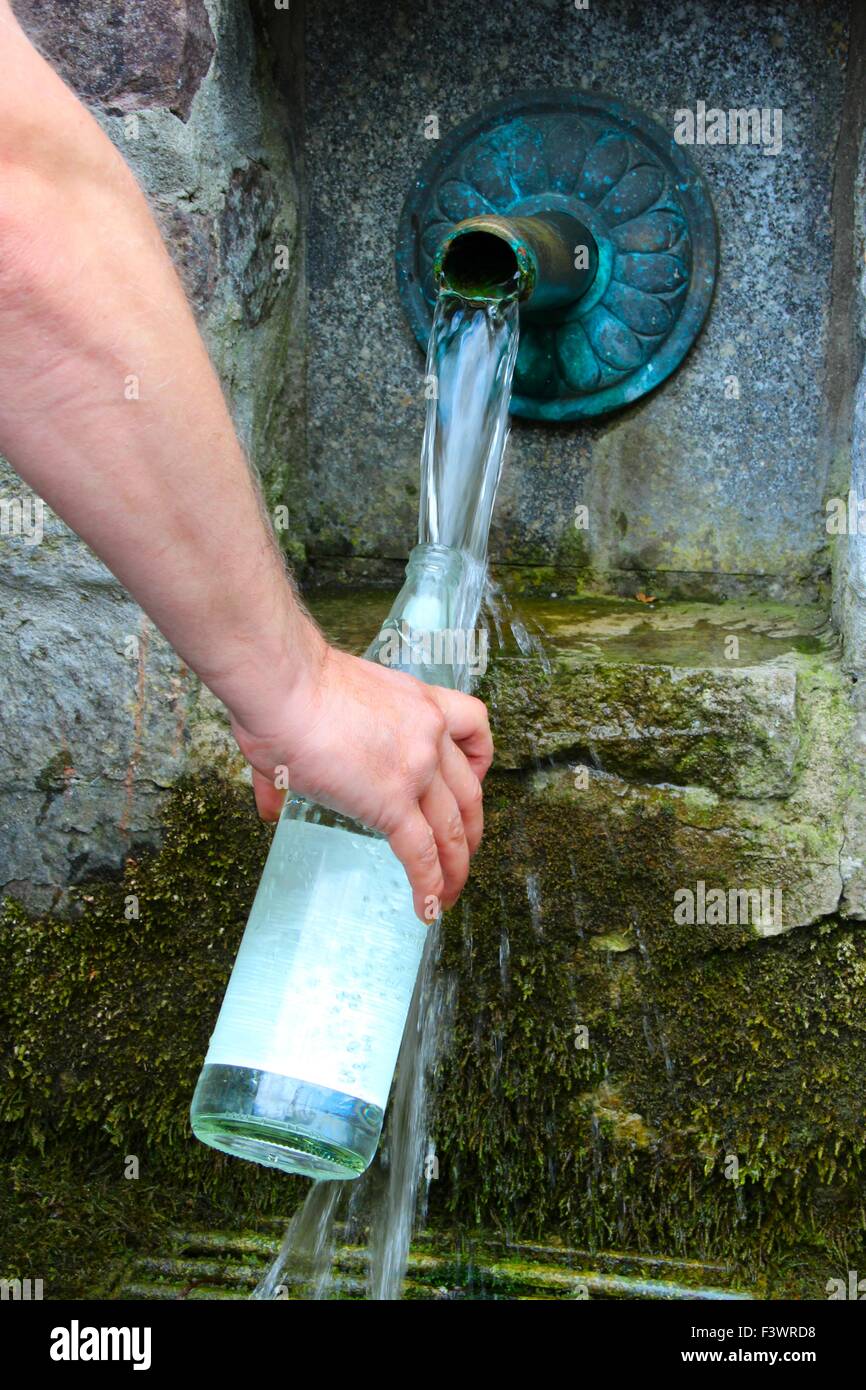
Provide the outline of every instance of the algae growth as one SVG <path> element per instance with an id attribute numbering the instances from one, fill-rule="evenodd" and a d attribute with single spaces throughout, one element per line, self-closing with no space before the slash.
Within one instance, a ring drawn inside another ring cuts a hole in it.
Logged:
<path id="1" fill-rule="evenodd" d="M 522 656 L 493 663 L 487 682 L 500 758 L 487 783 L 485 839 L 464 897 L 445 922 L 442 968 L 455 981 L 455 1025 L 437 1074 L 434 1126 L 439 1177 L 430 1182 L 430 1215 L 442 1241 L 472 1242 L 480 1231 L 584 1249 L 634 1251 L 644 1259 L 734 1263 L 734 1278 L 762 1293 L 824 1297 L 827 1281 L 864 1266 L 863 1137 L 866 1132 L 866 931 L 859 920 L 845 921 L 843 812 L 851 778 L 849 689 L 824 635 L 808 614 L 751 609 L 754 641 L 772 644 L 770 659 L 731 670 L 717 658 L 717 637 L 734 613 L 669 607 L 651 614 L 622 604 L 586 606 L 576 635 L 573 605 L 549 667 Z M 44 1278 L 47 1297 L 110 1293 L 121 1285 L 123 1263 L 170 1247 L 169 1230 L 211 1226 L 235 1232 L 290 1213 L 305 1183 L 225 1157 L 192 1140 L 188 1105 L 270 841 L 246 787 L 214 775 L 179 783 L 165 803 L 162 849 L 127 861 L 121 878 L 71 888 L 72 915 L 30 915 L 10 900 L 0 920 L 0 941 L 8 982 L 0 1013 L 3 1274 Z M 781 934 L 769 937 L 749 921 L 693 926 L 673 919 L 674 892 L 698 879 L 723 889 L 761 882 L 781 885 L 786 905 Z M 705 646 L 700 664 L 675 666 L 696 622 Z M 64 767 L 45 769 L 44 794 L 64 792 Z M 639 642 L 640 660 L 617 659 L 610 644 Z"/>
<path id="2" fill-rule="evenodd" d="M 577 832 L 555 804 L 530 806 L 516 776 L 498 773 L 488 795 L 488 833 L 466 901 L 447 920 L 444 965 L 458 979 L 458 1019 L 439 1078 L 435 1132 L 440 1169 L 431 1189 L 432 1215 L 442 1227 L 487 1228 L 694 1258 L 732 1257 L 749 1278 L 814 1294 L 822 1272 L 851 1267 L 864 1230 L 861 1192 L 866 1048 L 866 935 L 859 926 L 831 923 L 763 943 L 741 941 L 674 962 L 643 933 L 669 872 L 670 818 L 663 813 L 626 821 L 607 843 L 588 822 Z M 305 1184 L 221 1156 L 193 1142 L 187 1122 L 188 1104 L 269 840 L 244 789 L 214 780 L 176 788 L 167 807 L 165 843 L 159 853 L 127 866 L 122 881 L 77 888 L 75 918 L 31 917 L 9 903 L 0 935 L 11 983 L 0 1017 L 4 1079 L 0 1134 L 5 1169 L 2 1267 L 12 1276 L 41 1271 L 52 1297 L 105 1291 L 126 1255 L 156 1249 L 170 1226 L 207 1222 L 237 1227 L 292 1209 Z M 619 923 L 628 949 L 596 950 L 613 920 Z M 528 863 L 538 866 L 538 894 L 527 893 Z M 609 923 L 598 921 L 593 903 L 610 899 Z M 732 1154 L 739 1160 L 736 1181 L 726 1175 Z"/>

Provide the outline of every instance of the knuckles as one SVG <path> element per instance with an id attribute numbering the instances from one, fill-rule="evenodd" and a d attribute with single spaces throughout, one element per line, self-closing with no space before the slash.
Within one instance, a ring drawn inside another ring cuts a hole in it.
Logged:
<path id="1" fill-rule="evenodd" d="M 423 868 L 429 868 L 434 866 L 438 861 L 438 852 L 435 839 L 431 830 L 430 835 L 426 835 L 423 842 L 419 845 L 417 853 L 417 858 L 419 865 Z"/>
<path id="2" fill-rule="evenodd" d="M 446 835 L 449 842 L 455 845 L 459 845 L 463 843 L 466 838 L 462 815 L 458 811 L 449 817 L 446 826 Z"/>

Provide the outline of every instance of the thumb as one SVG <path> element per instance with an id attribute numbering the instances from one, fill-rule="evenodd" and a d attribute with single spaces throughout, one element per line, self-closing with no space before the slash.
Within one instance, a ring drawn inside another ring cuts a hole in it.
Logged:
<path id="1" fill-rule="evenodd" d="M 284 790 L 277 789 L 272 779 L 253 768 L 252 773 L 254 794 L 258 813 L 263 820 L 271 822 L 276 821 L 279 817 L 286 794 Z"/>

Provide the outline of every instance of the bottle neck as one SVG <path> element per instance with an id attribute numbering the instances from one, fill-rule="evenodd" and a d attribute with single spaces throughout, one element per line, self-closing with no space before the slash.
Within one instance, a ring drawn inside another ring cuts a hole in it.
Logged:
<path id="1" fill-rule="evenodd" d="M 406 569 L 406 580 L 376 638 L 366 653 L 367 658 L 381 664 L 413 675 L 427 683 L 459 688 L 467 684 L 475 664 L 481 634 L 476 631 L 468 632 L 464 626 L 466 614 L 476 605 L 467 602 L 467 591 L 473 582 L 481 584 L 484 570 L 464 552 L 440 544 L 426 543 L 417 546 L 411 553 Z"/>

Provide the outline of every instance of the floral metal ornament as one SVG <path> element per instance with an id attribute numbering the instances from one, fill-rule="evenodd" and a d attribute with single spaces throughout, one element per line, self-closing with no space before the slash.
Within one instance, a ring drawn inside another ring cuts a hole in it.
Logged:
<path id="1" fill-rule="evenodd" d="M 521 334 L 511 411 L 518 416 L 562 422 L 602 414 L 628 404 L 656 386 L 678 366 L 699 332 L 712 298 L 717 266 L 717 236 L 711 200 L 704 178 L 685 151 L 657 124 L 631 105 L 602 94 L 553 90 L 521 95 L 479 113 L 445 138 L 420 173 L 403 206 L 397 245 L 398 286 L 418 343 L 426 347 L 437 291 L 433 265 L 458 224 L 470 218 L 527 218 L 559 212 L 578 220 L 591 234 L 597 250 L 591 278 L 572 302 L 551 306 L 541 287 L 520 304 Z"/>

